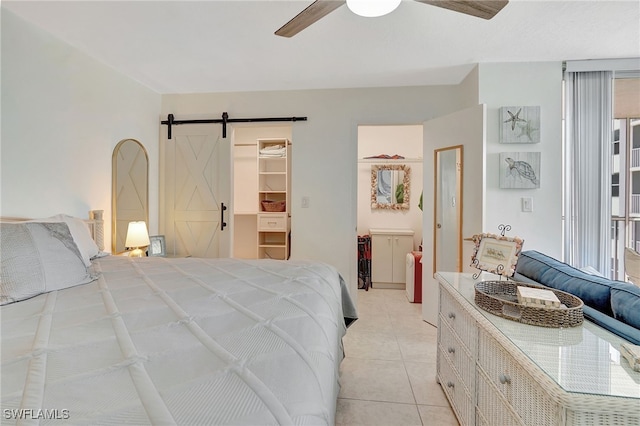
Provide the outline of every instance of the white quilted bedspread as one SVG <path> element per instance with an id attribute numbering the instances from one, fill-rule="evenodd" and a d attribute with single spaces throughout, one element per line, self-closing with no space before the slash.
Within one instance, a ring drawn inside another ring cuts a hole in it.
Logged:
<path id="1" fill-rule="evenodd" d="M 78 424 L 163 424 L 200 425 L 333 424 L 338 390 L 338 369 L 343 356 L 341 340 L 346 330 L 343 315 L 342 281 L 335 269 L 320 263 L 269 260 L 130 258 L 114 256 L 94 261 L 96 270 L 103 273 L 99 280 L 85 285 L 40 295 L 35 298 L 1 307 L 1 392 L 2 424 L 15 424 L 18 416 L 24 424 Z"/>

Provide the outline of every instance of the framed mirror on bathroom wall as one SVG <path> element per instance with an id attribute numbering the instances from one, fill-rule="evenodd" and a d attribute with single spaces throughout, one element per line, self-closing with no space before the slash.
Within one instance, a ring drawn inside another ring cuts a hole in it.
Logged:
<path id="1" fill-rule="evenodd" d="M 411 168 L 404 164 L 375 164 L 371 166 L 371 209 L 378 209 L 403 210 L 408 210 L 410 206 L 410 184 Z"/>
<path id="2" fill-rule="evenodd" d="M 112 253 L 116 254 L 125 251 L 125 245 L 128 223 L 132 221 L 145 221 L 148 225 L 148 153 L 141 143 L 133 139 L 126 139 L 119 142 L 114 149 L 112 159 Z"/>

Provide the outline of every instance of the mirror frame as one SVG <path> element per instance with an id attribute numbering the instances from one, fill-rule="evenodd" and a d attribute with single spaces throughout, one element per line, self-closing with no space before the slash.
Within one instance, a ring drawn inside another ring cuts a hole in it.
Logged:
<path id="1" fill-rule="evenodd" d="M 114 148 L 112 155 L 112 197 L 111 240 L 111 246 L 112 254 L 116 254 L 117 226 L 118 215 L 117 210 L 118 166 L 118 156 L 120 152 L 120 148 L 126 143 L 133 142 L 137 144 L 140 150 L 144 154 L 145 164 L 145 173 L 146 181 L 145 190 L 146 204 L 144 207 L 144 218 L 137 220 L 144 220 L 148 225 L 149 221 L 149 158 L 146 148 L 138 140 L 130 138 L 121 140 Z"/>
<path id="2" fill-rule="evenodd" d="M 411 170 L 410 166 L 403 164 L 375 164 L 371 166 L 371 209 L 378 209 L 401 210 L 408 210 L 410 207 L 410 180 Z M 404 171 L 403 184 L 403 203 L 378 203 L 377 199 L 378 171 L 390 170 L 400 171 Z"/>
<path id="3" fill-rule="evenodd" d="M 463 268 L 463 249 L 462 245 L 463 239 L 463 207 L 464 166 L 464 145 L 456 145 L 447 147 L 439 148 L 434 150 L 434 163 L 433 167 L 434 175 L 434 200 L 433 207 L 434 211 L 433 216 L 433 273 L 435 274 L 437 270 L 437 240 L 436 236 L 438 223 L 438 202 L 440 194 L 438 186 L 439 164 L 439 155 L 441 152 L 454 150 L 459 152 L 460 160 L 456 164 L 457 172 L 459 172 L 459 184 L 457 190 L 457 221 L 458 225 L 457 246 L 458 253 L 457 266 L 458 270 L 454 272 L 462 272 Z"/>

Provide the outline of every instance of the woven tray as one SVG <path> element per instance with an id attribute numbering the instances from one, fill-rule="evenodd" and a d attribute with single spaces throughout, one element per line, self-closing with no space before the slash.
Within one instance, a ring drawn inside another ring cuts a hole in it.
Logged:
<path id="1" fill-rule="evenodd" d="M 583 323 L 583 304 L 582 300 L 571 294 L 559 290 L 513 281 L 482 281 L 475 284 L 475 303 L 481 308 L 495 315 L 511 320 L 531 325 L 554 328 L 574 327 Z M 565 307 L 558 308 L 543 306 L 539 307 L 535 306 L 524 305 L 518 302 L 517 291 L 518 286 L 537 288 L 544 288 L 552 291 Z"/>

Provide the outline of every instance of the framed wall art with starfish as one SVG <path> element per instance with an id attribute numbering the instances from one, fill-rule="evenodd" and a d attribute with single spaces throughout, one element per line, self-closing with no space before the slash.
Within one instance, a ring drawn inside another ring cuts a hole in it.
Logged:
<path id="1" fill-rule="evenodd" d="M 508 106 L 500 108 L 500 143 L 540 143 L 540 106 Z"/>

